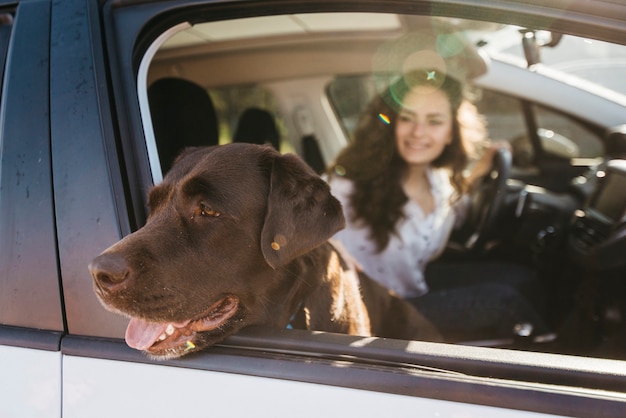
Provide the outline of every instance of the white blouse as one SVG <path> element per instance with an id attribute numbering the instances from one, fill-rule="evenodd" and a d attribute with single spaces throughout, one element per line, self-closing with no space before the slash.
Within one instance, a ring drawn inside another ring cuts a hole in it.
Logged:
<path id="1" fill-rule="evenodd" d="M 341 202 L 346 220 L 346 228 L 338 232 L 333 238 L 341 242 L 345 248 L 356 260 L 366 274 L 404 298 L 417 297 L 429 292 L 424 276 L 426 264 L 441 254 L 445 248 L 453 227 L 463 222 L 467 208 L 467 201 L 463 199 L 451 206 L 450 199 L 454 191 L 447 171 L 443 169 L 430 169 L 428 174 L 435 205 L 434 211 L 426 216 L 416 201 L 409 200 L 404 207 L 405 218 L 400 220 L 397 226 L 397 234 L 392 234 L 386 248 L 380 253 L 376 253 L 376 244 L 369 238 L 370 230 L 362 221 L 352 222 L 350 199 L 353 189 L 353 182 L 343 177 L 333 176 L 329 182 L 333 195 Z"/>

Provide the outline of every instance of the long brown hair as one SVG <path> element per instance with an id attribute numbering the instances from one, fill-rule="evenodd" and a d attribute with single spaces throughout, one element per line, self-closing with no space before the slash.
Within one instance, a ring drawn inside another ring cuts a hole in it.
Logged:
<path id="1" fill-rule="evenodd" d="M 405 95 L 415 86 L 431 86 L 444 92 L 449 100 L 453 117 L 452 130 L 452 141 L 432 164 L 435 167 L 449 169 L 451 182 L 457 198 L 468 190 L 463 174 L 473 150 L 473 144 L 486 138 L 486 129 L 483 118 L 479 115 L 476 109 L 465 97 L 463 85 L 456 80 L 439 72 L 427 70 L 419 70 L 404 75 L 371 101 L 362 115 L 355 132 L 353 141 L 340 153 L 330 171 L 329 176 L 340 175 L 352 180 L 354 184 L 354 191 L 350 198 L 353 211 L 351 221 L 364 221 L 370 228 L 370 238 L 375 241 L 379 252 L 385 249 L 392 234 L 396 232 L 396 224 L 404 217 L 403 208 L 408 199 L 402 188 L 402 181 L 409 165 L 398 154 L 395 138 L 395 124 Z"/>

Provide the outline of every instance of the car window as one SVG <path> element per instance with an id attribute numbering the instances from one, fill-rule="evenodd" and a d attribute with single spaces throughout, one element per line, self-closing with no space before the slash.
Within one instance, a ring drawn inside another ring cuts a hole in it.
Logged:
<path id="1" fill-rule="evenodd" d="M 573 117 L 537 104 L 530 104 L 539 139 L 543 149 L 546 153 L 568 159 L 576 158 L 589 159 L 600 158 L 603 154 L 603 145 L 602 140 L 598 133 Z M 524 117 L 524 105 L 521 99 L 490 90 L 476 87 L 472 90 L 474 101 L 480 111 L 487 119 L 490 138 L 494 140 L 507 140 L 513 145 L 514 153 L 514 164 L 520 167 L 530 167 L 535 159 L 535 151 L 529 136 L 527 123 Z"/>
<path id="2" fill-rule="evenodd" d="M 534 107 L 534 113 L 536 117 L 538 129 L 544 146 L 544 150 L 561 156 L 592 159 L 601 158 L 604 154 L 603 144 L 601 139 L 598 134 L 590 129 L 581 122 L 561 113 L 536 104 Z"/>
<path id="3" fill-rule="evenodd" d="M 513 97 L 490 90 L 482 88 L 473 88 L 471 96 L 479 111 L 487 120 L 487 124 L 489 132 L 489 137 L 493 140 L 505 140 L 512 143 L 517 138 L 526 134 L 527 128 L 524 120 L 522 107 L 519 101 Z"/>
<path id="4" fill-rule="evenodd" d="M 525 33 L 533 34 L 538 43 L 548 45 L 541 48 L 540 59 L 541 63 L 552 68 L 604 87 L 622 94 L 626 94 L 626 83 L 623 75 L 626 70 L 626 46 L 585 37 L 567 35 L 563 36 L 547 31 L 529 31 Z M 519 39 L 519 31 L 523 28 L 511 26 L 495 32 L 474 34 L 477 39 L 486 44 L 485 48 L 492 52 L 525 61 L 525 54 Z"/>
<path id="5" fill-rule="evenodd" d="M 241 115 L 250 107 L 262 108 L 272 115 L 280 133 L 282 152 L 293 151 L 303 156 L 298 140 L 303 132 L 298 129 L 300 115 L 310 121 L 314 135 L 325 152 L 325 163 L 329 165 L 352 139 L 358 122 L 368 102 L 381 91 L 381 80 L 392 78 L 379 63 L 373 63 L 372 56 L 380 53 L 382 40 L 402 38 L 405 23 L 413 29 L 434 21 L 417 16 L 402 16 L 397 19 L 363 19 L 362 26 L 341 28 L 312 15 L 283 15 L 210 22 L 191 19 L 164 32 L 141 63 L 137 85 L 148 149 L 152 140 L 150 130 L 158 122 L 154 115 L 148 121 L 148 114 L 156 108 L 147 99 L 150 88 L 160 80 L 171 78 L 183 79 L 198 85 L 203 93 L 210 96 L 218 119 L 219 135 L 216 143 L 225 144 L 233 141 Z M 556 106 L 539 105 L 550 100 L 538 97 L 536 102 L 494 83 L 491 89 L 489 80 L 471 86 L 468 92 L 487 122 L 489 139 L 510 141 L 514 151 L 514 165 L 527 168 L 536 163 L 531 137 L 539 137 L 541 145 L 547 153 L 567 158 L 548 168 L 556 172 L 564 171 L 558 164 L 569 164 L 568 158 L 595 158 L 603 155 L 602 141 L 597 132 L 613 121 L 602 120 L 585 122 Z M 558 227 L 565 228 L 564 219 L 568 219 L 571 201 L 561 202 L 552 199 L 528 201 L 528 218 L 518 219 L 527 199 L 513 195 L 506 202 L 510 211 L 518 216 L 501 229 L 502 241 L 511 246 L 496 255 L 509 262 L 508 255 L 542 274 L 546 271 L 534 252 L 548 244 L 535 242 Z M 350 39 L 350 30 L 362 30 L 364 26 L 373 32 L 357 40 L 358 48 L 344 41 Z M 560 190 L 566 190 L 572 177 L 568 171 L 559 182 Z M 148 153 L 150 164 L 164 154 L 157 142 L 156 154 Z M 504 71 L 499 76 L 515 87 L 516 78 Z M 540 176 L 550 172 L 542 168 L 532 171 L 532 175 Z M 529 88 L 536 73 L 527 70 Z M 311 54 L 318 54 L 315 63 L 305 59 Z M 557 79 L 563 89 L 576 89 Z M 463 70 L 470 74 L 477 69 L 469 65 Z M 619 103 L 611 103 L 613 109 L 621 110 Z M 541 186 L 547 183 L 538 181 L 529 184 Z M 536 202 L 549 207 L 534 208 Z M 152 176 L 155 183 L 160 182 L 160 176 Z M 246 31 L 237 31 L 244 22 Z M 564 241 L 555 239 L 551 244 L 556 245 Z M 554 315 L 562 319 L 563 311 Z M 537 130 L 530 135 L 530 126 Z M 459 24 L 454 20 L 448 24 Z"/>

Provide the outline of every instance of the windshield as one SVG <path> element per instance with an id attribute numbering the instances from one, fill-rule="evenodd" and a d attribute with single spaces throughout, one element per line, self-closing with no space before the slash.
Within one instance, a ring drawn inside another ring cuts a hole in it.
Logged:
<path id="1" fill-rule="evenodd" d="M 626 95 L 626 46 L 585 38 L 567 35 L 561 37 L 546 31 L 531 32 L 517 26 L 506 26 L 496 31 L 468 31 L 467 35 L 489 55 L 495 58 L 518 61 L 522 65 L 526 65 L 526 58 L 522 42 L 523 36 L 534 36 L 538 44 L 545 46 L 540 47 L 538 58 L 540 63 L 554 70 L 560 71 L 611 90 L 618 93 Z"/>

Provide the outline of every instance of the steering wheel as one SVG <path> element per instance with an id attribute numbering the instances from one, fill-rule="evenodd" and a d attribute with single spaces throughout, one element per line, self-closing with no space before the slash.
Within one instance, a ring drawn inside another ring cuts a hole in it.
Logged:
<path id="1" fill-rule="evenodd" d="M 499 148 L 494 154 L 492 165 L 490 170 L 480 181 L 479 185 L 474 189 L 470 195 L 471 199 L 471 205 L 467 225 L 473 232 L 466 241 L 464 245 L 466 249 L 476 251 L 482 251 L 489 240 L 493 235 L 494 229 L 496 225 L 498 216 L 503 208 L 505 199 L 507 182 L 510 175 L 512 160 L 511 152 L 507 149 L 503 148 Z"/>

